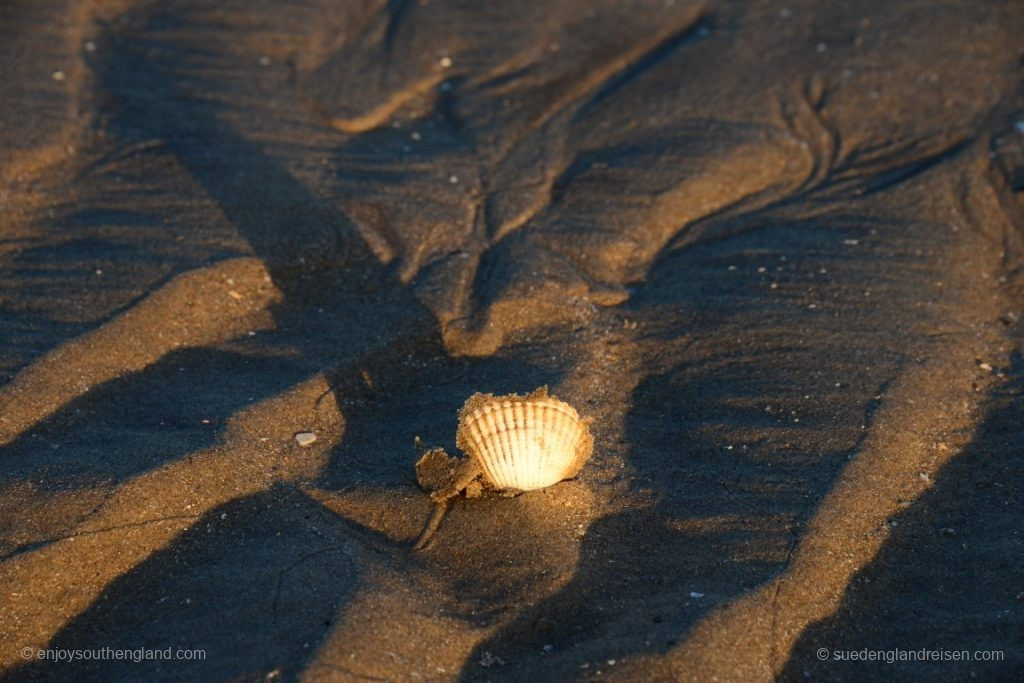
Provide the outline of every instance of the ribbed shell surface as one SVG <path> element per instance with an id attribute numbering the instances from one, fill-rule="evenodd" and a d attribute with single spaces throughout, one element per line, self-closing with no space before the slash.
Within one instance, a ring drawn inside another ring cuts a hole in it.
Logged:
<path id="1" fill-rule="evenodd" d="M 543 488 L 575 475 L 590 454 L 593 442 L 586 423 L 571 406 L 553 397 L 532 395 L 526 397 L 514 396 L 493 398 L 464 413 L 460 422 L 456 440 L 460 448 L 479 463 L 487 479 L 499 490 L 530 490 Z"/>

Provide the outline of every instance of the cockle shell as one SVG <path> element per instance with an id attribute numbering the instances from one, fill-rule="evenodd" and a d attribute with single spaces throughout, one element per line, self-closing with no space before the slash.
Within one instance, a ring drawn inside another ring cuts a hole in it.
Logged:
<path id="1" fill-rule="evenodd" d="M 547 487 L 577 474 L 593 450 L 593 438 L 589 430 L 590 419 L 582 419 L 572 406 L 548 394 L 546 385 L 526 396 L 515 395 L 497 396 L 478 393 L 469 398 L 460 412 L 455 444 L 482 469 L 484 480 L 497 490 L 527 491 Z"/>

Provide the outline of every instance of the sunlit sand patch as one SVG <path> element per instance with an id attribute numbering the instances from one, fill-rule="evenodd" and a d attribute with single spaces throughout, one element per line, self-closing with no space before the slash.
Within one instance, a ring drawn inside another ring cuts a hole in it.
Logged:
<path id="1" fill-rule="evenodd" d="M 124 313 L 91 332 L 63 344 L 29 366 L 0 388 L 0 445 L 6 444 L 74 399 L 101 384 L 152 365 L 169 352 L 183 348 L 203 346 L 232 338 L 271 325 L 266 309 L 281 297 L 261 261 L 253 258 L 238 258 L 224 261 L 179 275 Z"/>
<path id="2" fill-rule="evenodd" d="M 474 648 L 515 617 L 520 609 L 554 595 L 573 579 L 584 532 L 597 512 L 592 492 L 578 481 L 570 481 L 512 498 L 453 502 L 446 524 L 452 535 L 439 535 L 431 546 L 417 553 L 417 564 L 426 563 L 429 571 L 416 571 L 401 560 L 404 552 L 393 558 L 372 551 L 361 554 L 366 581 L 345 608 L 303 675 L 303 680 L 332 680 L 340 676 L 389 678 L 397 665 L 411 677 L 414 670 L 426 681 L 456 677 Z M 378 526 L 385 535 L 394 523 L 364 516 L 368 508 L 387 515 L 398 492 L 376 492 L 385 498 L 344 509 L 337 502 L 328 506 L 355 521 Z"/>
<path id="3" fill-rule="evenodd" d="M 314 478 L 325 466 L 329 452 L 343 435 L 343 419 L 333 402 L 316 400 L 329 389 L 326 379 L 318 374 L 281 395 L 258 403 L 236 414 L 228 423 L 223 443 L 121 484 L 100 508 L 71 531 L 41 547 L 14 554 L 0 566 L 0 583 L 6 588 L 0 598 L 0 619 L 7 627 L 0 636 L 0 659 L 3 669 L 18 662 L 20 648 L 45 646 L 63 625 L 89 607 L 106 586 L 170 542 L 207 512 L 236 498 L 267 489 L 276 482 Z M 304 448 L 293 443 L 294 419 L 320 435 L 315 445 Z"/>

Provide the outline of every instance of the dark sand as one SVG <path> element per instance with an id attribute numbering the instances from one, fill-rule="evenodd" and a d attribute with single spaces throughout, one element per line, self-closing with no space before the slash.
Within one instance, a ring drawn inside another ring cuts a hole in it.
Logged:
<path id="1" fill-rule="evenodd" d="M 1020 346 L 1024 308 L 1024 4 L 981 0 L 531 2 L 10 0 L 0 6 L 0 669 L 9 680 L 816 680 L 1020 680 L 1024 672 L 1024 369 Z M 519 497 L 456 501 L 428 548 L 412 550 L 432 507 L 415 483 L 413 437 L 454 450 L 456 411 L 472 392 L 527 392 L 543 384 L 595 419 L 596 453 L 577 479 Z M 145 648 L 205 649 L 204 661 L 24 661 L 21 648 Z M 880 662 L 818 661 L 819 649 L 1002 651 L 998 661 Z M 318 435 L 306 449 L 293 440 L 302 430 Z"/>

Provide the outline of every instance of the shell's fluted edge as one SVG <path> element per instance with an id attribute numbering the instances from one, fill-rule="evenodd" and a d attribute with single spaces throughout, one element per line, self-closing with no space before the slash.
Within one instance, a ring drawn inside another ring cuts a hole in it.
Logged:
<path id="1" fill-rule="evenodd" d="M 502 396 L 496 396 L 490 393 L 474 393 L 464 404 L 459 413 L 459 423 L 463 424 L 467 416 L 478 409 L 503 401 L 512 401 L 527 402 L 547 398 L 551 398 L 566 406 L 575 413 L 571 406 L 550 396 L 548 388 L 545 384 L 526 395 L 511 394 Z M 462 445 L 456 444 L 461 449 Z"/>
<path id="2" fill-rule="evenodd" d="M 457 447 L 481 466 L 485 480 L 499 490 L 528 490 L 542 488 L 575 476 L 592 453 L 594 441 L 589 429 L 590 418 L 581 418 L 572 406 L 550 395 L 545 385 L 524 396 L 516 394 L 498 396 L 487 393 L 477 393 L 470 397 L 460 411 L 456 442 Z"/>

